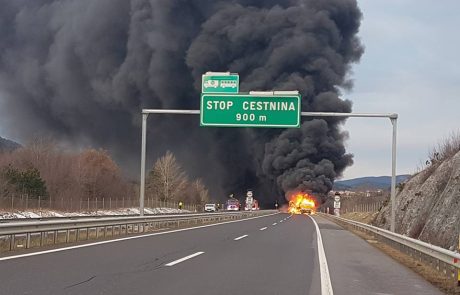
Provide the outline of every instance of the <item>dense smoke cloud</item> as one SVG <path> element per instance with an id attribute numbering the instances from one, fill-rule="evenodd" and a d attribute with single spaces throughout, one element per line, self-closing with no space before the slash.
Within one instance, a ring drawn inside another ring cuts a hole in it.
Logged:
<path id="1" fill-rule="evenodd" d="M 201 76 L 206 71 L 231 71 L 240 73 L 241 91 L 258 90 L 299 90 L 303 96 L 302 108 L 309 111 L 351 111 L 351 103 L 340 99 L 338 87 L 350 88 L 352 84 L 348 76 L 351 64 L 359 60 L 363 50 L 357 37 L 361 16 L 355 0 L 295 0 L 273 1 L 239 0 L 230 1 L 200 0 L 97 0 L 49 0 L 19 1 L 0 0 L 0 122 L 10 134 L 25 141 L 38 133 L 50 135 L 70 144 L 101 146 L 109 149 L 129 170 L 138 170 L 140 108 L 198 108 Z M 173 150 L 197 176 L 203 176 L 218 195 L 252 188 L 258 190 L 262 203 L 271 201 L 281 193 L 293 189 L 309 189 L 323 193 L 330 189 L 333 181 L 352 162 L 343 145 L 347 135 L 339 130 L 339 119 L 308 119 L 298 130 L 200 129 L 197 118 L 163 117 L 151 118 L 149 126 L 150 159 L 167 149 Z"/>

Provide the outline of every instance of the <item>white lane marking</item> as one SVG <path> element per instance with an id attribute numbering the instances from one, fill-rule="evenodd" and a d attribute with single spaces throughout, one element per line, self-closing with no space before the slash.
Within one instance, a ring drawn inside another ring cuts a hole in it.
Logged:
<path id="1" fill-rule="evenodd" d="M 284 221 L 282 220 L 278 221 L 281 223 Z"/>
<path id="2" fill-rule="evenodd" d="M 261 230 L 259 231 L 262 231 L 268 228 L 266 227 L 264 227 L 259 229 Z"/>
<path id="3" fill-rule="evenodd" d="M 240 222 L 275 215 L 280 213 L 274 213 L 266 215 L 247 218 L 239 220 L 228 221 L 224 222 L 187 228 L 160 232 L 154 233 L 138 236 L 128 237 L 111 240 L 96 242 L 87 244 L 72 246 L 61 248 L 30 253 L 11 256 L 4 257 L 0 257 L 0 261 L 2 261 L 20 258 L 39 255 L 52 253 L 75 249 L 88 247 L 128 240 L 144 238 L 154 236 L 167 234 L 185 231 L 198 229 L 226 224 Z"/>
<path id="4" fill-rule="evenodd" d="M 193 254 L 192 254 L 176 260 L 169 263 L 165 264 L 165 266 L 172 266 L 176 264 L 180 263 L 187 260 L 200 255 L 205 253 L 203 252 L 197 252 Z"/>
<path id="5" fill-rule="evenodd" d="M 333 290 L 330 277 L 327 261 L 323 245 L 322 238 L 317 222 L 309 215 L 308 216 L 313 222 L 315 226 L 317 235 L 317 243 L 319 263 L 320 268 L 321 286 L 321 295 L 333 295 Z"/>
<path id="6" fill-rule="evenodd" d="M 276 221 L 275 223 L 271 224 L 274 226 L 277 225 Z"/>
<path id="7" fill-rule="evenodd" d="M 244 235 L 239 237 L 238 237 L 234 239 L 236 241 L 244 238 L 248 236 L 249 235 Z"/>

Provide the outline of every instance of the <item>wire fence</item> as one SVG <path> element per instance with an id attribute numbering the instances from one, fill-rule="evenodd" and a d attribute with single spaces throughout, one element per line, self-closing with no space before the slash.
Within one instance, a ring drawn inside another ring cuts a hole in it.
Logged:
<path id="1" fill-rule="evenodd" d="M 348 197 L 342 198 L 341 203 L 341 214 L 352 212 L 376 212 L 380 210 L 385 204 L 388 200 L 388 196 L 363 197 Z"/>
<path id="2" fill-rule="evenodd" d="M 0 197 L 0 209 L 13 212 L 13 211 L 42 210 L 54 210 L 68 212 L 92 212 L 100 210 L 113 210 L 129 208 L 135 208 L 139 207 L 139 198 L 96 198 L 92 199 L 88 198 L 44 198 L 40 197 L 36 198 L 32 198 L 27 195 L 18 196 Z M 164 201 L 154 198 L 146 198 L 144 202 L 146 208 L 168 208 L 182 209 L 190 211 L 194 211 L 199 210 L 201 206 L 194 204 L 187 204 L 185 203 L 179 208 L 179 202 L 170 200 L 168 201 Z"/>
<path id="3" fill-rule="evenodd" d="M 376 212 L 380 210 L 384 203 L 383 201 L 374 201 L 376 202 L 363 203 L 347 205 L 346 203 L 341 209 L 342 213 L 357 212 Z"/>

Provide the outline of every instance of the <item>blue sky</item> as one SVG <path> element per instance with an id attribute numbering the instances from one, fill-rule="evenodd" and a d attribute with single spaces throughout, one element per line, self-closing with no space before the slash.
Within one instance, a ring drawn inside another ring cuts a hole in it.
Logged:
<path id="1" fill-rule="evenodd" d="M 359 34 L 366 49 L 360 63 L 353 68 L 355 85 L 352 91 L 343 95 L 354 102 L 353 112 L 394 112 L 399 114 L 398 127 L 397 173 L 413 173 L 419 164 L 427 159 L 428 151 L 441 139 L 460 128 L 460 31 L 460 19 L 458 15 L 460 11 L 460 1 L 380 0 L 357 0 L 364 16 Z M 390 175 L 391 143 L 391 125 L 388 119 L 349 119 L 344 128 L 350 132 L 350 138 L 347 144 L 348 151 L 355 155 L 355 164 L 344 172 L 344 179 L 372 175 Z"/>

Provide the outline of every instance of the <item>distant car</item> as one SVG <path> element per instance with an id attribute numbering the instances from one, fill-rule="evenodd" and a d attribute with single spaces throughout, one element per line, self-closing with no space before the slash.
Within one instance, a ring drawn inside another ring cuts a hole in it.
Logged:
<path id="1" fill-rule="evenodd" d="M 215 212 L 217 211 L 217 207 L 216 204 L 205 204 L 204 210 L 206 211 L 204 212 Z"/>

